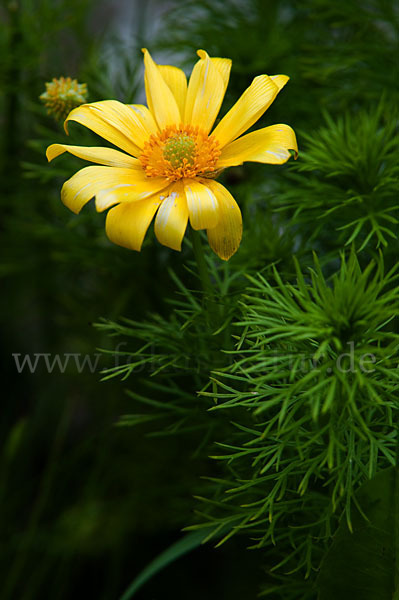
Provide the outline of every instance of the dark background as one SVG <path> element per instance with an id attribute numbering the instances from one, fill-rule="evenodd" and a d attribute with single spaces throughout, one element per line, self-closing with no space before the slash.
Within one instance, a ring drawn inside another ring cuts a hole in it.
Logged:
<path id="1" fill-rule="evenodd" d="M 150 232 L 140 255 L 111 245 L 104 236 L 104 218 L 88 206 L 77 219 L 58 199 L 62 182 L 77 169 L 78 160 L 67 156 L 48 167 L 44 154 L 47 144 L 66 140 L 61 126 L 48 115 L 38 99 L 51 77 L 72 76 L 88 84 L 90 101 L 114 98 L 124 102 L 143 102 L 141 46 L 146 45 L 159 62 L 177 64 L 189 70 L 196 60 L 195 49 L 204 47 L 210 55 L 233 58 L 231 77 L 222 115 L 259 73 L 287 73 L 292 80 L 260 124 L 287 122 L 297 131 L 300 148 L 304 137 L 324 124 L 325 110 L 334 117 L 376 106 L 383 95 L 395 95 L 396 73 L 397 14 L 394 2 L 373 0 L 368 2 L 315 0 L 198 2 L 57 0 L 2 1 L 0 12 L 1 142 L 1 349 L 2 415 L 0 427 L 0 597 L 4 600 L 91 598 L 99 600 L 117 600 L 136 575 L 159 553 L 181 537 L 180 530 L 193 520 L 193 495 L 197 492 L 199 475 L 213 471 L 211 461 L 197 458 L 185 437 L 151 437 L 149 425 L 133 429 L 114 426 L 121 415 L 132 410 L 132 400 L 125 392 L 126 387 L 140 391 L 143 373 L 136 373 L 126 383 L 113 379 L 102 383 L 100 369 L 112 365 L 117 341 L 92 325 L 102 317 L 113 319 L 120 314 L 139 320 L 152 311 L 167 315 L 174 286 L 167 272 L 170 266 L 192 286 L 192 279 L 184 267 L 189 248 L 179 254 L 159 246 Z M 238 537 L 216 550 L 209 544 L 169 566 L 138 593 L 137 599 L 255 598 L 261 574 L 262 553 L 246 551 L 247 539 Z M 95 373 L 85 366 L 80 373 L 72 359 L 63 374 L 58 367 L 49 372 L 41 358 L 33 373 L 26 367 L 19 373 L 13 354 L 36 356 L 34 354 L 94 356 L 100 347 L 112 352 L 101 356 Z M 225 176 L 231 192 L 259 187 L 269 177 L 275 194 L 286 185 L 287 166 L 262 171 L 250 165 L 232 170 Z M 268 258 L 268 247 L 256 251 L 255 241 L 265 238 L 265 231 L 256 231 L 256 215 L 243 206 L 246 228 L 238 262 L 256 271 Z M 76 144 L 94 139 L 88 133 L 70 127 Z M 280 244 L 280 257 L 292 250 Z"/>

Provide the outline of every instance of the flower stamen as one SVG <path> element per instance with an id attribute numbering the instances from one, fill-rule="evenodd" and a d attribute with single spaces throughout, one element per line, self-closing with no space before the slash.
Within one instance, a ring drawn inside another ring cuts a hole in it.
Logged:
<path id="1" fill-rule="evenodd" d="M 220 155 L 219 142 L 213 137 L 208 135 L 197 127 L 185 125 L 167 127 L 159 133 L 151 136 L 145 145 L 142 154 L 139 158 L 147 176 L 152 177 L 164 177 L 169 181 L 176 181 L 182 178 L 192 178 L 198 175 L 206 176 L 212 174 L 215 170 L 215 166 Z"/>

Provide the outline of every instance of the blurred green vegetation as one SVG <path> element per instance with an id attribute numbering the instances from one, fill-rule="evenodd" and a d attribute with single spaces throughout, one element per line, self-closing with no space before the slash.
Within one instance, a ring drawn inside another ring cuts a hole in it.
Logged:
<path id="1" fill-rule="evenodd" d="M 299 160 L 280 167 L 251 164 L 229 170 L 220 178 L 237 200 L 243 212 L 244 237 L 240 249 L 227 265 L 207 256 L 225 322 L 244 320 L 241 294 L 248 284 L 246 276 L 271 278 L 273 264 L 282 278 L 295 285 L 294 253 L 304 274 L 314 264 L 312 252 L 317 251 L 326 280 L 340 270 L 340 253 L 351 250 L 357 254 L 357 269 L 365 269 L 372 259 L 383 260 L 387 274 L 398 257 L 397 73 L 398 13 L 394 0 L 303 0 L 227 0 L 185 0 L 160 13 L 159 28 L 151 27 L 154 14 L 164 9 L 162 1 L 137 2 L 127 42 L 94 0 L 3 0 L 0 10 L 0 121 L 3 134 L 0 155 L 2 217 L 0 251 L 3 380 L 0 463 L 0 595 L 3 600 L 90 598 L 117 600 L 134 577 L 161 551 L 180 537 L 182 527 L 210 520 L 223 524 L 225 489 L 250 477 L 251 462 L 246 455 L 237 468 L 228 461 L 208 458 L 221 453 L 215 442 L 235 445 L 234 455 L 267 425 L 253 417 L 247 405 L 208 412 L 223 389 L 209 383 L 208 375 L 216 366 L 221 371 L 243 357 L 225 353 L 222 363 L 215 365 L 215 353 L 221 346 L 230 353 L 243 332 L 220 321 L 221 331 L 211 346 L 203 347 L 209 337 L 205 305 L 193 267 L 190 243 L 185 241 L 181 255 L 159 245 L 150 231 L 140 254 L 111 245 L 104 234 L 104 217 L 89 206 L 76 218 L 60 202 L 60 185 L 81 165 L 79 160 L 66 155 L 48 167 L 44 152 L 47 144 L 66 141 L 62 126 L 47 115 L 38 98 L 52 77 L 70 76 L 88 84 L 90 101 L 114 98 L 127 103 L 143 99 L 141 46 L 146 45 L 160 61 L 192 68 L 197 48 L 234 60 L 222 116 L 258 73 L 286 73 L 292 79 L 255 128 L 279 122 L 290 124 L 298 134 Z M 247 552 L 247 545 L 259 545 L 259 531 L 234 537 L 216 550 L 210 545 L 198 549 L 150 582 L 136 598 L 254 598 L 261 589 L 278 598 L 315 598 L 315 573 L 328 538 L 337 526 L 337 512 L 323 544 L 314 544 L 314 557 L 290 567 L 295 576 L 277 575 L 275 588 L 267 572 L 290 555 L 285 545 Z M 35 354 L 88 356 L 92 362 L 80 369 L 72 356 L 65 369 L 47 369 L 43 357 L 32 374 L 27 366 L 19 373 L 17 361 Z M 124 350 L 130 358 L 150 337 L 154 345 L 135 368 L 124 367 Z M 70 139 L 77 144 L 95 143 L 95 136 L 72 124 Z M 370 473 L 390 464 L 393 439 L 389 439 Z M 230 385 L 229 393 L 239 395 L 254 383 L 244 379 Z M 241 520 L 240 500 L 227 505 L 234 522 Z M 330 510 L 315 497 L 305 510 Z M 390 335 L 396 328 L 377 320 L 374 324 Z M 354 486 L 366 478 L 362 462 Z M 205 497 L 212 508 L 205 508 L 193 496 Z M 383 409 L 378 434 L 386 434 Z M 255 497 L 266 489 L 254 481 Z M 387 290 L 396 289 L 395 279 L 386 280 Z M 319 532 L 310 530 L 305 549 Z M 302 343 L 291 339 L 295 351 L 303 351 Z M 107 2 L 102 5 L 111 12 L 119 3 Z M 101 382 L 103 368 L 112 376 Z M 361 333 L 361 344 L 373 343 Z M 252 293 L 264 298 L 265 289 Z M 343 303 L 333 309 L 344 313 Z M 255 501 L 249 492 L 244 501 Z"/>

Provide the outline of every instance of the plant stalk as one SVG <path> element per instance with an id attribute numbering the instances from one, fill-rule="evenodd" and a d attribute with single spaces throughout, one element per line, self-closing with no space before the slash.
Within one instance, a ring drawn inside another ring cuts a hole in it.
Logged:
<path id="1" fill-rule="evenodd" d="M 201 239 L 199 232 L 191 228 L 190 232 L 193 249 L 198 271 L 198 273 L 202 286 L 203 290 L 208 297 L 214 299 L 214 289 L 210 277 L 208 268 L 205 257 Z"/>

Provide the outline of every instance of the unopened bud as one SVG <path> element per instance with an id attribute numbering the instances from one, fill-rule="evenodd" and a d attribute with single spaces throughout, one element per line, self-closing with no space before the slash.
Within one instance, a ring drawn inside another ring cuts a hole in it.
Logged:
<path id="1" fill-rule="evenodd" d="M 62 77 L 58 79 L 54 78 L 51 82 L 46 82 L 46 91 L 38 97 L 45 105 L 49 114 L 53 115 L 57 121 L 61 121 L 65 120 L 71 110 L 85 103 L 87 98 L 87 84 L 79 84 L 77 80 L 69 77 Z"/>

